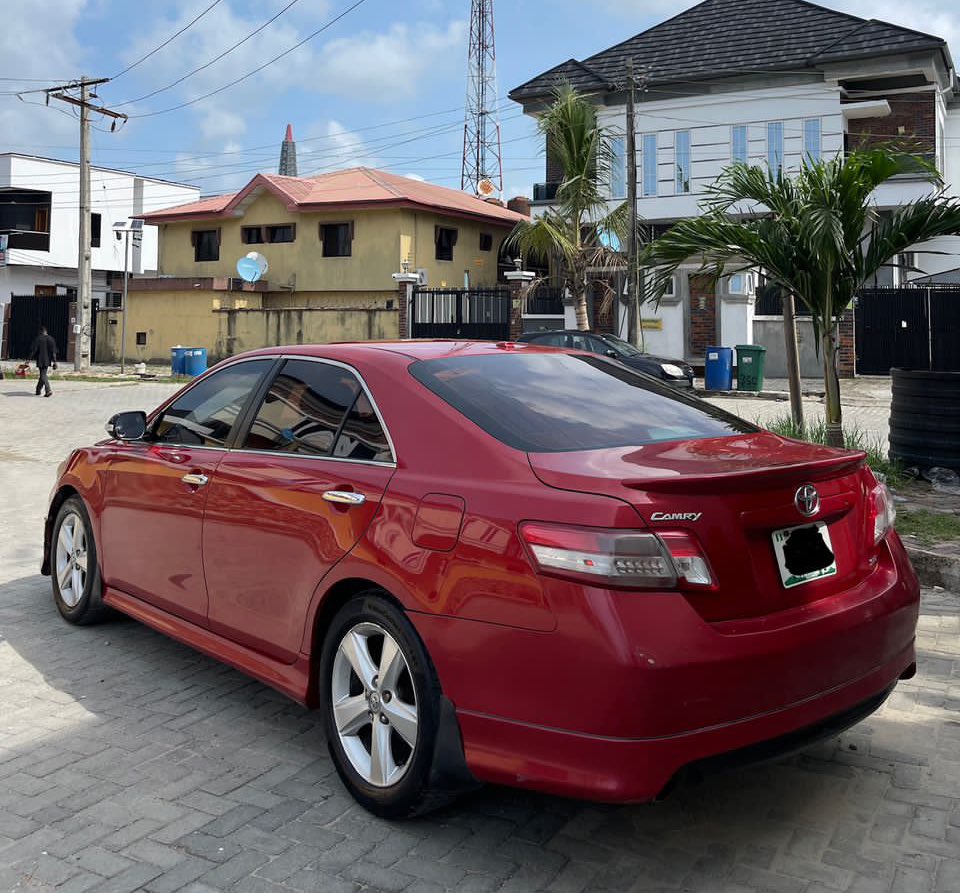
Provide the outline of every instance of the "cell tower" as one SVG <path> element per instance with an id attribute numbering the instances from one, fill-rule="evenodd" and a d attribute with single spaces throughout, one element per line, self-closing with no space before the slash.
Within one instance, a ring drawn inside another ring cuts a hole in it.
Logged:
<path id="1" fill-rule="evenodd" d="M 497 109 L 498 101 L 493 0 L 471 0 L 467 95 L 465 121 L 461 189 L 483 197 L 501 197 L 503 189 L 500 124 Z"/>

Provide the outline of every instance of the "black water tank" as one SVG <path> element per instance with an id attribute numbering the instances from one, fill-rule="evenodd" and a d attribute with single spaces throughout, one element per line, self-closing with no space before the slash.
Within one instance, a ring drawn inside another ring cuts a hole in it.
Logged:
<path id="1" fill-rule="evenodd" d="M 889 444 L 890 457 L 901 462 L 906 467 L 917 466 L 922 469 L 937 466 L 960 470 L 960 372 L 938 372 L 891 369 L 892 391 Z"/>

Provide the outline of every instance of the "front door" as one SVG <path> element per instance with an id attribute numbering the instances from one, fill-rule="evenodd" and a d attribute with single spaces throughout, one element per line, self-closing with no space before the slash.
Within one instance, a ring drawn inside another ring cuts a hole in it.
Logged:
<path id="1" fill-rule="evenodd" d="M 392 453 L 378 415 L 355 373 L 346 366 L 320 360 L 292 359 L 285 363 L 262 401 L 240 448 L 224 457 L 210 487 L 204 524 L 203 555 L 209 598 L 210 629 L 285 662 L 293 662 L 300 650 L 308 606 L 321 579 L 361 538 L 377 512 L 394 468 Z"/>
<path id="2" fill-rule="evenodd" d="M 206 624 L 207 600 L 201 549 L 203 516 L 209 484 L 213 480 L 237 421 L 272 360 L 239 362 L 201 380 L 178 397 L 158 416 L 144 441 L 119 444 L 111 458 L 106 477 L 100 534 L 103 583 L 195 623 Z"/>

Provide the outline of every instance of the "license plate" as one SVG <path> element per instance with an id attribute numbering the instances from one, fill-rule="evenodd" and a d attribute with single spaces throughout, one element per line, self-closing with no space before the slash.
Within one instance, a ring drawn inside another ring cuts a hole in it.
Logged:
<path id="1" fill-rule="evenodd" d="M 790 588 L 837 574 L 837 567 L 828 527 L 824 521 L 776 531 L 772 535 L 773 545 L 782 582 L 785 588 Z"/>

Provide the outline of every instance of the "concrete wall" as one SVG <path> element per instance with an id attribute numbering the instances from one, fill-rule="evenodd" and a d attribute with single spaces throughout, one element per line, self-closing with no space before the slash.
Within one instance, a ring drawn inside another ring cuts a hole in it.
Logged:
<path id="1" fill-rule="evenodd" d="M 755 317 L 753 321 L 754 343 L 767 348 L 765 374 L 766 378 L 786 378 L 787 372 L 782 319 L 770 317 Z M 797 328 L 801 378 L 822 378 L 823 373 L 822 360 L 816 355 L 816 341 L 813 330 L 812 322 L 808 319 L 797 317 Z"/>
<path id="2" fill-rule="evenodd" d="M 475 222 L 405 209 L 299 213 L 292 211 L 272 193 L 264 191 L 249 205 L 241 218 L 169 223 L 161 226 L 160 271 L 163 276 L 236 276 L 236 261 L 253 250 L 263 254 L 271 265 L 266 277 L 273 287 L 295 285 L 297 292 L 379 292 L 406 259 L 413 270 L 425 269 L 430 287 L 463 287 L 465 271 L 469 271 L 471 286 L 495 285 L 498 277 L 497 259 L 500 245 L 512 227 Z M 351 257 L 322 257 L 320 224 L 353 222 L 354 234 Z M 241 227 L 296 224 L 296 235 L 293 243 L 245 245 L 241 239 Z M 193 230 L 221 229 L 221 242 L 218 261 L 196 262 L 191 237 Z M 457 229 L 458 237 L 451 262 L 435 260 L 435 225 Z M 493 235 L 491 251 L 480 251 L 480 233 Z"/>
<path id="3" fill-rule="evenodd" d="M 133 362 L 169 362 L 171 346 L 206 347 L 212 360 L 255 348 L 288 344 L 398 338 L 398 311 L 365 307 L 274 307 L 269 305 L 270 296 L 248 293 L 235 297 L 225 293 L 214 297 L 209 293 L 177 292 L 173 293 L 130 293 L 126 327 L 126 357 Z M 97 361 L 110 363 L 119 360 L 122 314 L 115 310 L 101 310 L 98 320 Z M 146 344 L 137 345 L 137 333 L 144 333 Z"/>

